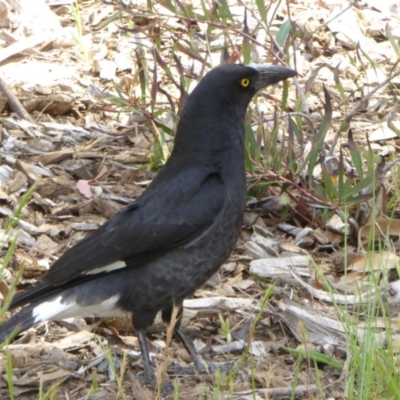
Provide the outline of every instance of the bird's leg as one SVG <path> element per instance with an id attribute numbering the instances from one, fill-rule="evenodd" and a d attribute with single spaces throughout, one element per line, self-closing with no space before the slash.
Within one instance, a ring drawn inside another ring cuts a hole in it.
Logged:
<path id="1" fill-rule="evenodd" d="M 183 307 L 180 303 L 176 317 L 174 332 L 175 336 L 185 347 L 192 359 L 196 370 L 200 373 L 215 373 L 215 371 L 219 370 L 225 373 L 229 373 L 235 366 L 235 363 L 229 362 L 211 362 L 208 366 L 198 353 L 192 341 L 187 336 L 181 326 L 181 323 L 183 311 Z M 170 365 L 169 372 L 179 375 L 190 374 L 194 374 L 193 368 L 189 367 L 183 367 L 176 365 L 171 367 Z M 162 310 L 162 318 L 166 323 L 170 323 L 173 315 L 173 308 L 171 308 Z"/>
<path id="2" fill-rule="evenodd" d="M 194 346 L 193 342 L 188 338 L 184 332 L 183 328 L 181 327 L 181 323 L 183 312 L 183 304 L 179 304 L 175 306 L 178 307 L 178 311 L 176 315 L 174 330 L 175 337 L 182 343 L 188 352 L 192 359 L 195 367 L 198 372 L 202 373 L 206 373 L 207 371 L 206 365 L 204 361 L 198 353 Z M 162 311 L 162 317 L 163 321 L 167 323 L 171 323 L 173 312 L 173 308 L 169 308 Z"/>
<path id="3" fill-rule="evenodd" d="M 141 351 L 144 368 L 144 378 L 145 384 L 149 386 L 152 390 L 157 391 L 159 388 L 157 383 L 157 379 L 155 375 L 154 370 L 151 364 L 145 332 L 144 330 L 136 330 L 137 335 Z M 165 383 L 162 385 L 161 392 L 162 396 L 167 396 L 174 391 L 174 386 L 170 383 Z"/>
<path id="4" fill-rule="evenodd" d="M 207 369 L 206 364 L 202 358 L 198 353 L 193 343 L 186 335 L 182 327 L 178 326 L 175 331 L 175 336 L 179 339 L 186 349 L 190 355 L 192 359 L 196 369 L 199 373 L 206 373 Z"/>
<path id="5" fill-rule="evenodd" d="M 157 381 L 150 359 L 148 347 L 146 338 L 145 331 L 141 330 L 137 330 L 137 335 L 141 352 L 143 362 L 144 366 L 144 371 L 145 383 L 153 389 L 157 389 Z"/>
<path id="6" fill-rule="evenodd" d="M 195 348 L 193 342 L 188 338 L 184 332 L 183 328 L 179 326 L 175 331 L 175 335 L 182 343 L 186 349 L 189 353 L 193 361 L 196 370 L 200 373 L 209 373 L 213 374 L 218 370 L 224 373 L 229 373 L 235 366 L 235 362 L 211 362 L 210 364 L 206 364 Z"/>

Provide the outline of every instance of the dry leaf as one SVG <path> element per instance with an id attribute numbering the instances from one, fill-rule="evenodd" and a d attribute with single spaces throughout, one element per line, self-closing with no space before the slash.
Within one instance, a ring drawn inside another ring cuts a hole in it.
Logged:
<path id="1" fill-rule="evenodd" d="M 364 245 L 371 238 L 376 239 L 392 235 L 393 236 L 400 236 L 400 220 L 391 218 L 380 217 L 376 219 L 375 224 L 368 224 L 361 227 L 358 234 L 358 240 L 359 252 Z"/>
<path id="2" fill-rule="evenodd" d="M 85 180 L 79 180 L 76 185 L 76 187 L 82 195 L 89 199 L 93 197 L 93 196 L 90 185 L 89 186 L 89 181 Z"/>

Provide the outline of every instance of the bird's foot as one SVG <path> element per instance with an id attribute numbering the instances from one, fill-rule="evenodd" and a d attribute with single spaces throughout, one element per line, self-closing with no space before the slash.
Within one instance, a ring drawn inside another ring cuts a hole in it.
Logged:
<path id="1" fill-rule="evenodd" d="M 207 365 L 204 360 L 200 357 L 194 359 L 195 368 L 200 374 L 204 374 L 209 373 L 213 374 L 218 370 L 223 373 L 226 374 L 230 373 L 234 368 L 236 363 L 232 361 L 228 362 L 219 362 L 213 361 L 211 362 Z"/>
<path id="2" fill-rule="evenodd" d="M 170 382 L 164 382 L 162 385 L 161 392 L 160 392 L 163 398 L 169 395 L 174 392 L 174 385 Z"/>
<path id="3" fill-rule="evenodd" d="M 171 375 L 193 375 L 197 372 L 195 367 L 191 366 L 183 366 L 179 364 L 173 364 L 168 367 L 168 374 Z"/>
<path id="4" fill-rule="evenodd" d="M 141 375 L 135 375 L 135 377 L 140 384 L 147 387 L 156 392 L 160 391 L 159 390 L 159 386 L 156 379 L 155 375 L 147 376 L 148 377 Z M 170 395 L 174 390 L 174 386 L 172 383 L 168 382 L 164 382 L 161 387 L 161 388 L 160 392 L 163 397 Z"/>
<path id="5" fill-rule="evenodd" d="M 228 374 L 232 372 L 236 367 L 236 363 L 233 361 L 224 362 L 220 362 L 212 361 L 208 366 L 209 372 L 214 374 L 217 370 L 225 374 Z"/>
<path id="6" fill-rule="evenodd" d="M 196 372 L 201 374 L 205 374 L 209 373 L 214 374 L 218 370 L 225 374 L 229 374 L 235 367 L 235 362 L 217 362 L 213 361 L 207 365 L 202 359 L 200 363 L 195 363 L 195 366 L 183 366 L 176 364 L 171 365 L 168 369 L 168 373 L 172 375 L 194 375 Z"/>

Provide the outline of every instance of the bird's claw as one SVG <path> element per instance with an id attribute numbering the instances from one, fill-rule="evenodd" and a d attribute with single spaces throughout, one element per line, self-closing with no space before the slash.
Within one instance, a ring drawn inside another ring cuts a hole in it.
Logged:
<path id="1" fill-rule="evenodd" d="M 176 364 L 171 365 L 168 369 L 168 373 L 174 375 L 194 375 L 196 372 L 201 374 L 205 374 L 209 373 L 214 374 L 218 370 L 223 373 L 226 374 L 230 373 L 235 367 L 235 362 L 218 362 L 212 361 L 208 365 L 204 363 L 195 365 L 194 367 L 190 366 L 183 366 Z"/>
<path id="2" fill-rule="evenodd" d="M 144 377 L 146 376 L 140 375 L 135 375 L 135 379 L 137 379 L 140 384 L 146 386 L 150 389 L 156 392 L 159 390 L 158 384 L 155 375 Z M 161 390 L 161 394 L 163 397 L 167 396 L 173 392 L 174 390 L 174 386 L 172 383 L 168 382 L 164 382 L 162 385 Z"/>
<path id="3" fill-rule="evenodd" d="M 232 361 L 224 362 L 219 362 L 213 361 L 208 365 L 208 369 L 210 373 L 214 373 L 218 370 L 224 374 L 228 374 L 234 370 L 236 366 L 236 363 Z"/>

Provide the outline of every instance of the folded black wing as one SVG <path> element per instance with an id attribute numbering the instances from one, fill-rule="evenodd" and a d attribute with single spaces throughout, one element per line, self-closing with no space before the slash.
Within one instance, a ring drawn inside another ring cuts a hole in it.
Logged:
<path id="1" fill-rule="evenodd" d="M 223 209 L 226 195 L 224 183 L 218 174 L 206 170 L 198 169 L 176 175 L 170 180 L 163 180 L 152 186 L 135 202 L 122 210 L 96 231 L 78 243 L 57 260 L 43 278 L 43 283 L 54 286 L 65 284 L 70 281 L 87 275 L 106 272 L 125 267 L 129 259 L 129 267 L 142 265 L 151 260 L 160 257 L 170 250 L 179 246 L 189 246 L 204 237 Z"/>

